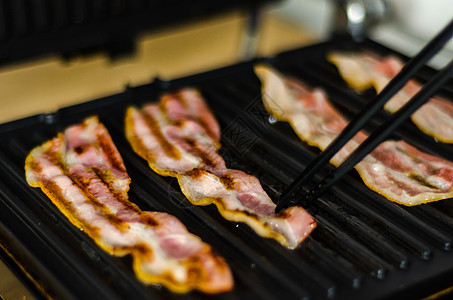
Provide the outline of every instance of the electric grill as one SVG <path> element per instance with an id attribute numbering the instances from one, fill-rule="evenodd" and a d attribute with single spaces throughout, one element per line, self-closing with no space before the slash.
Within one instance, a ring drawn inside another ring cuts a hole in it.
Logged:
<path id="1" fill-rule="evenodd" d="M 105 253 L 86 236 L 67 221 L 42 192 L 27 185 L 24 174 L 24 159 L 32 148 L 55 136 L 58 132 L 90 115 L 97 114 L 108 129 L 123 158 L 132 180 L 129 198 L 143 209 L 169 212 L 177 217 L 194 233 L 210 244 L 227 260 L 233 271 L 236 284 L 232 292 L 214 296 L 219 298 L 258 297 L 262 298 L 345 299 L 370 299 L 390 297 L 421 298 L 452 285 L 453 263 L 451 249 L 453 221 L 453 203 L 450 199 L 415 207 L 404 207 L 393 203 L 366 188 L 356 174 L 351 172 L 326 194 L 305 208 L 317 219 L 318 229 L 295 251 L 288 250 L 272 240 L 261 238 L 245 225 L 224 220 L 213 206 L 201 207 L 192 206 L 181 193 L 176 180 L 160 176 L 151 171 L 146 163 L 132 151 L 124 136 L 123 123 L 125 108 L 129 105 L 138 105 L 155 100 L 162 92 L 192 85 L 200 90 L 222 126 L 222 155 L 230 168 L 241 169 L 258 177 L 266 191 L 274 199 L 315 156 L 317 151 L 300 141 L 286 123 L 270 124 L 260 98 L 260 85 L 251 68 L 257 61 L 269 63 L 284 72 L 299 77 L 314 86 L 324 87 L 335 105 L 351 117 L 373 96 L 371 91 L 361 95 L 352 92 L 341 79 L 334 67 L 325 61 L 324 54 L 331 49 L 368 49 L 382 54 L 393 52 L 369 40 L 359 44 L 345 38 L 277 55 L 272 58 L 247 62 L 217 70 L 171 81 L 156 80 L 148 85 L 128 89 L 122 93 L 83 104 L 1 125 L 0 165 L 4 171 L 0 176 L 0 234 L 3 251 L 12 255 L 16 263 L 38 288 L 35 293 L 57 298 L 77 298 L 88 297 L 117 299 L 126 298 L 210 298 L 198 292 L 180 296 L 158 286 L 144 286 L 134 276 L 129 258 L 114 258 Z M 453 160 L 452 145 L 440 144 L 419 132 L 412 124 L 407 123 L 394 133 L 394 138 L 402 138 L 422 150 Z M 418 76 L 423 81 L 434 73 L 426 67 Z M 373 120 L 376 126 L 389 116 L 383 113 Z M 441 92 L 451 99 L 453 95 L 451 90 L 445 89 Z"/>
<path id="2" fill-rule="evenodd" d="M 336 107 L 348 117 L 353 117 L 374 95 L 373 90 L 358 95 L 344 83 L 334 66 L 325 61 L 325 53 L 331 50 L 353 50 L 366 49 L 382 54 L 398 54 L 370 40 L 358 42 L 343 36 L 321 44 L 283 53 L 270 58 L 263 58 L 171 81 L 155 80 L 147 85 L 127 89 L 122 93 L 63 109 L 51 114 L 43 114 L 0 125 L 0 165 L 3 171 L 0 175 L 0 235 L 1 257 L 23 281 L 37 298 L 76 299 L 84 298 L 133 299 L 168 298 L 222 298 L 226 299 L 251 297 L 267 299 L 336 299 L 421 298 L 452 286 L 453 265 L 451 241 L 453 237 L 453 203 L 451 199 L 414 207 L 405 207 L 391 202 L 366 188 L 355 171 L 349 173 L 326 194 L 306 207 L 318 222 L 318 228 L 295 250 L 287 250 L 273 240 L 261 238 L 245 225 L 224 220 L 214 206 L 199 207 L 191 205 L 182 194 L 175 179 L 159 176 L 150 170 L 147 163 L 132 151 L 124 136 L 123 123 L 126 107 L 157 100 L 161 93 L 192 85 L 201 91 L 222 127 L 222 155 L 230 168 L 243 170 L 256 176 L 273 199 L 277 199 L 280 193 L 320 151 L 300 141 L 287 123 L 272 123 L 261 102 L 259 81 L 253 73 L 253 65 L 258 62 L 268 63 L 285 73 L 298 77 L 313 86 L 323 87 Z M 134 275 L 129 257 L 117 258 L 106 254 L 82 232 L 72 225 L 39 189 L 29 187 L 25 180 L 24 167 L 25 157 L 32 148 L 52 138 L 66 127 L 96 113 L 109 131 L 124 160 L 132 181 L 129 196 L 142 210 L 155 210 L 167 212 L 179 218 L 194 234 L 198 235 L 226 259 L 234 274 L 235 286 L 232 292 L 211 296 L 196 291 L 185 295 L 175 294 L 160 286 L 147 286 L 139 282 Z M 439 143 L 422 133 L 407 121 L 392 137 L 405 140 L 421 150 L 453 161 L 453 146 Z M 372 130 L 390 116 L 383 111 L 373 119 L 368 129 Z M 432 77 L 435 71 L 425 67 L 416 77 L 423 82 Z M 453 90 L 450 83 L 440 92 L 448 99 L 453 99 Z M 330 166 L 322 170 L 316 179 L 322 178 L 334 167 Z"/>

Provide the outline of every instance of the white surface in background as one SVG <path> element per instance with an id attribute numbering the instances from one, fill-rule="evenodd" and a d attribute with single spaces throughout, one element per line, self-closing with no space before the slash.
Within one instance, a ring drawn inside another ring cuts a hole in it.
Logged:
<path id="1" fill-rule="evenodd" d="M 444 26 L 453 18 L 453 0 L 389 0 L 394 22 L 403 30 L 409 34 L 422 39 L 427 40 L 434 36 Z M 453 46 L 452 42 L 449 44 Z"/>
<path id="2" fill-rule="evenodd" d="M 410 0 L 406 1 L 398 0 L 389 0 L 391 16 L 389 21 L 378 26 L 372 31 L 372 38 L 400 52 L 409 56 L 413 56 L 446 25 L 453 19 L 453 0 Z M 435 68 L 440 68 L 450 61 L 453 57 L 453 40 L 450 41 L 443 50 L 427 64 Z"/>
<path id="3" fill-rule="evenodd" d="M 373 29 L 369 34 L 372 38 L 406 55 L 411 56 L 415 54 L 453 18 L 453 0 L 388 0 L 390 12 L 389 18 L 382 24 Z M 333 26 L 333 16 L 335 0 L 286 0 L 275 9 L 270 12 L 296 26 L 310 30 L 321 40 L 328 38 Z M 450 41 L 447 46 L 447 50 L 438 55 L 429 65 L 439 68 L 453 57 L 453 41 Z"/>

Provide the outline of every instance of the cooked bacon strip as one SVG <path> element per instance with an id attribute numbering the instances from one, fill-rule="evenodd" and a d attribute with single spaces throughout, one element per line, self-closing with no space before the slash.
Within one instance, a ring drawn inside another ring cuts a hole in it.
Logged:
<path id="1" fill-rule="evenodd" d="M 381 58 L 373 54 L 364 52 L 355 54 L 350 53 L 346 54 L 334 52 L 328 55 L 328 60 L 336 65 L 341 75 L 349 85 L 358 91 L 362 91 L 368 88 L 374 87 L 377 93 L 381 92 L 390 80 L 397 75 L 404 65 L 398 58 L 391 56 Z M 433 97 L 424 105 L 411 116 L 412 120 L 421 131 L 436 138 L 438 140 L 445 143 L 453 143 L 453 103 L 445 99 L 438 97 Z M 413 97 L 421 88 L 420 84 L 414 80 L 410 80 L 383 108 L 393 114 Z"/>
<path id="2" fill-rule="evenodd" d="M 275 239 L 283 245 L 289 248 L 296 248 L 314 228 L 316 224 L 312 217 L 301 207 L 294 207 L 286 210 L 279 214 L 275 214 L 275 205 L 262 188 L 257 178 L 238 170 L 227 169 L 224 161 L 217 151 L 220 146 L 220 130 L 219 126 L 198 92 L 192 89 L 183 89 L 176 93 L 163 95 L 159 104 L 147 104 L 141 110 L 131 106 L 127 111 L 125 124 L 126 128 L 126 135 L 134 150 L 141 156 L 146 159 L 153 170 L 162 175 L 177 177 L 182 191 L 192 204 L 201 205 L 215 204 L 222 216 L 229 220 L 246 223 L 261 236 Z M 150 117 L 157 121 L 153 122 L 145 121 Z"/>
<path id="3" fill-rule="evenodd" d="M 102 249 L 116 256 L 132 255 L 134 269 L 138 278 L 146 283 L 161 283 L 176 292 L 187 292 L 195 288 L 208 293 L 224 292 L 231 289 L 233 285 L 232 273 L 224 260 L 213 252 L 210 246 L 202 242 L 200 238 L 188 232 L 184 225 L 176 217 L 160 212 L 142 211 L 133 203 L 128 200 L 128 194 L 130 179 L 127 173 L 122 159 L 105 127 L 99 123 L 95 116 L 85 120 L 82 124 L 71 126 L 55 138 L 33 149 L 26 159 L 25 169 L 27 182 L 34 187 L 40 187 L 44 192 L 71 222 L 91 237 Z"/>
<path id="4" fill-rule="evenodd" d="M 368 187 L 392 201 L 406 205 L 414 205 L 453 197 L 453 163 L 445 160 L 419 151 L 413 147 L 402 141 L 386 141 L 378 146 L 372 153 L 367 156 L 355 167 Z M 344 128 L 347 124 L 346 120 L 338 113 L 328 101 L 326 95 L 320 90 L 310 90 L 300 82 L 286 77 L 266 66 L 261 65 L 255 67 L 255 71 L 262 83 L 262 91 L 264 106 L 276 119 L 289 122 L 296 133 L 302 140 L 323 150 Z M 366 137 L 365 133 L 359 132 L 330 161 L 335 165 L 339 165 Z"/>

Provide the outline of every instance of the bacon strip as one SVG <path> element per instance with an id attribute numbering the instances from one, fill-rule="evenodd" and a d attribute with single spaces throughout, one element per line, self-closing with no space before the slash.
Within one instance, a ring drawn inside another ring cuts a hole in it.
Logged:
<path id="1" fill-rule="evenodd" d="M 68 128 L 53 139 L 33 149 L 26 159 L 25 167 L 27 182 L 34 187 L 40 187 L 44 192 L 71 222 L 86 233 L 103 249 L 113 255 L 120 256 L 130 254 L 133 258 L 133 267 L 138 278 L 146 283 L 161 283 L 173 291 L 181 293 L 196 289 L 209 293 L 215 293 L 230 290 L 233 285 L 232 273 L 224 260 L 213 252 L 210 246 L 202 242 L 200 238 L 188 232 L 185 226 L 176 217 L 160 212 L 142 211 L 133 203 L 128 200 L 128 193 L 130 180 L 122 159 L 105 127 L 99 123 L 97 117 L 90 117 L 82 123 Z"/>
<path id="2" fill-rule="evenodd" d="M 445 160 L 422 152 L 402 141 L 387 141 L 381 144 L 355 167 L 368 187 L 392 201 L 409 206 L 453 197 L 453 163 Z M 347 122 L 333 107 L 328 101 L 326 96 L 320 89 L 310 90 L 300 82 L 286 77 L 266 66 L 260 65 L 255 67 L 255 71 L 262 83 L 263 102 L 265 107 L 276 119 L 289 122 L 300 139 L 323 150 L 346 126 Z M 331 163 L 338 166 L 367 136 L 362 132 L 358 132 L 332 159 Z"/>
<path id="3" fill-rule="evenodd" d="M 126 135 L 135 152 L 147 160 L 151 168 L 159 174 L 176 177 L 184 194 L 192 204 L 201 205 L 215 204 L 223 217 L 229 220 L 245 223 L 261 236 L 275 239 L 284 246 L 292 249 L 298 246 L 310 233 L 317 225 L 311 216 L 302 207 L 294 207 L 284 211 L 279 214 L 275 214 L 275 205 L 262 188 L 257 178 L 238 170 L 227 169 L 224 161 L 217 151 L 220 147 L 220 128 L 198 92 L 192 89 L 183 89 L 176 93 L 163 95 L 159 104 L 148 104 L 140 109 L 133 107 L 128 108 L 125 121 Z M 154 121 L 148 122 L 149 117 Z"/>
<path id="4" fill-rule="evenodd" d="M 404 65 L 399 59 L 393 56 L 382 58 L 370 53 L 344 54 L 335 52 L 328 55 L 328 60 L 336 65 L 341 75 L 349 85 L 358 91 L 362 91 L 373 86 L 378 94 L 393 77 L 397 75 Z M 445 143 L 453 143 L 453 103 L 445 99 L 438 97 L 433 97 L 413 114 L 411 118 L 415 125 L 424 133 L 434 137 L 438 140 Z M 391 113 L 395 112 L 406 103 L 421 89 L 421 85 L 414 80 L 410 80 L 383 108 Z"/>

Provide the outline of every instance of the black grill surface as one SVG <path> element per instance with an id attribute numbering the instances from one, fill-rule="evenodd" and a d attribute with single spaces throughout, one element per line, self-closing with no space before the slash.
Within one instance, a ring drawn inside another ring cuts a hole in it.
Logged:
<path id="1" fill-rule="evenodd" d="M 252 297 L 266 299 L 370 299 L 383 298 L 418 299 L 453 285 L 453 256 L 452 251 L 453 225 L 453 203 L 451 199 L 414 207 L 405 207 L 391 202 L 366 188 L 354 170 L 322 197 L 305 207 L 318 222 L 318 228 L 295 251 L 287 250 L 273 240 L 261 238 L 245 225 L 224 220 L 213 205 L 202 207 L 192 206 L 183 196 L 175 179 L 160 176 L 151 171 L 146 162 L 133 152 L 124 136 L 123 121 L 126 107 L 156 100 L 162 92 L 188 86 L 199 88 L 222 126 L 222 155 L 230 168 L 240 169 L 257 176 L 270 196 L 275 199 L 319 151 L 300 142 L 287 123 L 270 124 L 268 115 L 261 103 L 259 81 L 253 73 L 254 62 L 265 62 L 314 86 L 323 87 L 338 109 L 351 118 L 374 96 L 374 91 L 356 94 L 343 82 L 334 66 L 325 61 L 325 52 L 332 50 L 369 49 L 382 54 L 393 52 L 371 41 L 355 43 L 347 39 L 340 39 L 278 55 L 168 82 L 156 80 L 149 85 L 128 89 L 123 93 L 60 110 L 53 114 L 40 115 L 0 125 L 0 166 L 3 171 L 0 175 L 0 241 L 5 259 L 12 260 L 6 253 L 12 254 L 19 273 L 25 273 L 38 288 L 36 294 L 39 298 L 48 296 L 60 299 L 85 298 L 122 299 L 175 298 L 182 299 L 215 298 L 228 299 Z M 186 295 L 175 294 L 160 286 L 146 286 L 135 278 L 129 257 L 117 258 L 104 253 L 84 233 L 72 226 L 39 189 L 29 187 L 25 180 L 24 159 L 32 148 L 55 136 L 57 132 L 96 113 L 108 129 L 123 158 L 132 181 L 129 198 L 142 209 L 164 211 L 175 215 L 194 233 L 198 235 L 226 259 L 234 273 L 235 286 L 232 292 L 211 296 L 194 291 Z M 441 144 L 417 130 L 412 123 L 408 122 L 394 133 L 395 138 L 404 139 L 425 152 L 432 153 L 453 161 L 452 145 Z M 386 112 L 375 117 L 368 129 L 372 130 L 389 116 Z M 426 67 L 417 77 L 423 83 L 435 73 Z M 441 93 L 453 100 L 453 90 L 446 88 Z M 318 177 L 329 172 L 327 167 Z"/>

